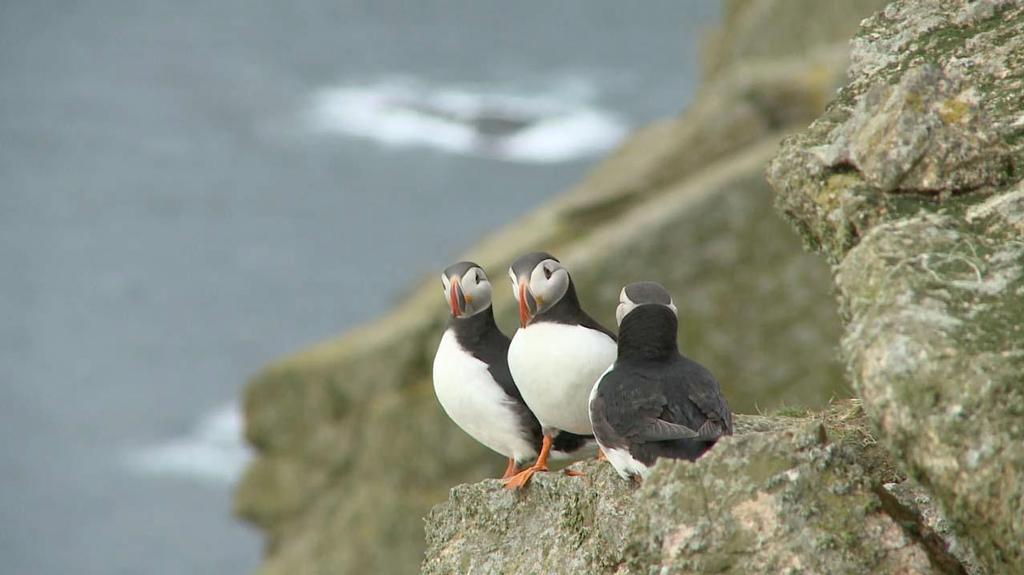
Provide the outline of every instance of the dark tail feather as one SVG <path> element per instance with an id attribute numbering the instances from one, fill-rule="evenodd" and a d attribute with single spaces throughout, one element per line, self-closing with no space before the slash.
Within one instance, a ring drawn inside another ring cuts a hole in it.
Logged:
<path id="1" fill-rule="evenodd" d="M 579 435 L 563 431 L 553 439 L 553 449 L 565 453 L 573 453 L 593 443 L 594 439 L 592 435 Z"/>
<path id="2" fill-rule="evenodd" d="M 709 440 L 681 440 L 661 443 L 664 447 L 659 456 L 679 459 L 686 459 L 692 461 L 696 460 L 712 447 L 717 441 L 717 439 Z"/>

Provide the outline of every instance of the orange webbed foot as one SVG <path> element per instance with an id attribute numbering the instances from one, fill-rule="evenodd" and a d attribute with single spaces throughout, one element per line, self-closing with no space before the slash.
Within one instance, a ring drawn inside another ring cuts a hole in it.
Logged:
<path id="1" fill-rule="evenodd" d="M 535 466 L 537 465 L 526 468 L 505 481 L 505 487 L 508 489 L 520 489 L 526 486 L 534 474 L 538 472 L 545 472 L 549 469 L 545 466 Z"/>
<path id="2" fill-rule="evenodd" d="M 509 458 L 507 467 L 501 479 L 506 481 L 516 475 L 520 471 L 513 458 Z"/>
<path id="3" fill-rule="evenodd" d="M 553 441 L 552 436 L 544 435 L 542 443 L 542 447 L 537 460 L 534 465 L 522 471 L 507 479 L 504 486 L 509 489 L 520 489 L 526 485 L 535 473 L 548 471 L 547 462 Z"/>

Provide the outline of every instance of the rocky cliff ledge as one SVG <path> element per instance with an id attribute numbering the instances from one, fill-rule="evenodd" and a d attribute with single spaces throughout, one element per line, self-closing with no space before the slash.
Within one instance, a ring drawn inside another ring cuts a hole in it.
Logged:
<path id="1" fill-rule="evenodd" d="M 811 247 L 830 261 L 845 327 L 841 352 L 860 404 L 840 405 L 811 418 L 739 417 L 740 431 L 695 463 L 660 463 L 648 483 L 637 489 L 617 479 L 606 466 L 587 465 L 584 480 L 548 475 L 523 494 L 505 493 L 493 481 L 458 487 L 427 521 L 429 548 L 423 569 L 433 573 L 1024 573 L 1024 1 L 897 0 L 864 22 L 852 45 L 850 82 L 809 128 L 787 139 L 767 170 L 779 209 Z"/>
<path id="2" fill-rule="evenodd" d="M 1024 573 L 1024 181 L 1024 3 L 1007 1 L 917 1 L 897 1 L 866 22 L 853 44 L 851 81 L 823 116 L 806 131 L 788 140 L 768 171 L 782 210 L 810 244 L 832 261 L 846 328 L 842 346 L 851 379 L 884 445 L 933 493 L 957 529 L 993 573 Z"/>
<path id="3" fill-rule="evenodd" d="M 427 574 L 478 573 L 526 574 L 635 573 L 977 573 L 973 557 L 950 535 L 948 524 L 928 520 L 936 514 L 921 490 L 906 484 L 868 429 L 859 404 L 846 401 L 813 416 L 782 417 L 737 416 L 737 435 L 725 439 L 697 463 L 662 461 L 640 488 L 618 477 L 608 464 L 590 463 L 576 466 L 587 476 L 541 475 L 523 493 L 508 492 L 496 479 L 454 488 L 448 502 L 435 508 L 427 521 L 428 552 L 422 571 Z"/>

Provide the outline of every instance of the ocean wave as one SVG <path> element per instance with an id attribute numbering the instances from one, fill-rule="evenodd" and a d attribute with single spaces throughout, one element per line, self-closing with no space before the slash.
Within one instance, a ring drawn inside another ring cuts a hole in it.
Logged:
<path id="1" fill-rule="evenodd" d="M 227 484 L 234 483 L 240 476 L 251 457 L 251 452 L 245 444 L 242 436 L 243 422 L 239 407 L 232 404 L 220 408 L 204 416 L 190 432 L 183 436 L 160 443 L 129 451 L 124 458 L 126 463 L 132 470 L 146 475 L 179 477 L 211 483 Z"/>
<path id="2" fill-rule="evenodd" d="M 435 86 L 410 78 L 390 78 L 366 84 L 334 86 L 314 93 L 308 112 L 309 128 L 315 132 L 367 139 L 389 147 L 426 147 L 457 154 L 496 158 L 510 161 L 546 163 L 567 161 L 604 153 L 619 143 L 628 131 L 626 123 L 613 113 L 593 105 L 596 89 L 580 80 L 567 81 L 544 90 L 519 93 L 474 87 Z"/>

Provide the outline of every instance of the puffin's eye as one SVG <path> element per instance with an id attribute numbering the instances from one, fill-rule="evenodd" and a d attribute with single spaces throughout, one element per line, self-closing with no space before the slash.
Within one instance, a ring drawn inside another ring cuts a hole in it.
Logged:
<path id="1" fill-rule="evenodd" d="M 546 266 L 544 266 L 543 269 L 545 276 L 546 279 L 550 279 L 552 276 L 552 271 Z"/>
<path id="2" fill-rule="evenodd" d="M 475 273 L 475 283 L 479 284 L 482 281 L 481 276 L 479 271 L 478 271 L 476 272 Z"/>

